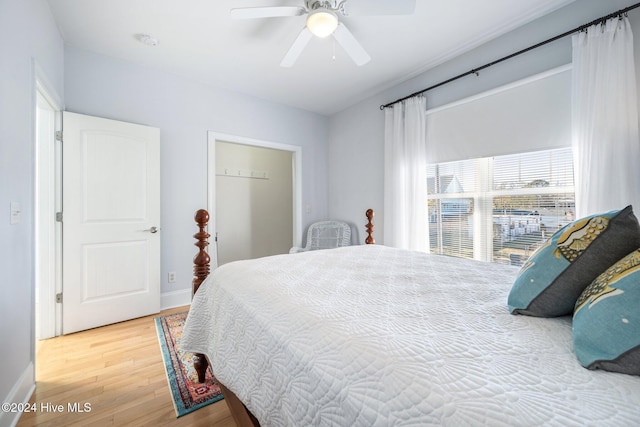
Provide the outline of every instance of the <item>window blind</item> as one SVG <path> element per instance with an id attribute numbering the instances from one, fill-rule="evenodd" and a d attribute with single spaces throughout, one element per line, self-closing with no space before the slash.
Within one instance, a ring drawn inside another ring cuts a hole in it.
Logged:
<path id="1" fill-rule="evenodd" d="M 441 107 L 427 111 L 427 154 L 430 162 L 439 163 L 467 159 L 543 150 L 571 146 L 571 66 L 565 66 Z"/>
<path id="2" fill-rule="evenodd" d="M 475 196 L 479 189 L 477 185 L 476 174 L 478 160 L 471 160 L 428 165 L 427 176 L 430 252 L 467 258 L 474 258 L 474 247 L 473 220 Z"/>
<path id="3" fill-rule="evenodd" d="M 493 159 L 493 176 L 490 194 L 492 199 L 492 224 L 493 230 L 491 255 L 486 257 L 495 262 L 508 263 L 520 265 L 548 238 L 559 229 L 574 219 L 575 208 L 572 153 L 571 148 L 558 149 L 512 155 L 498 156 Z"/>
<path id="4" fill-rule="evenodd" d="M 572 157 L 571 148 L 558 149 L 433 164 L 428 165 L 428 195 L 430 246 L 430 252 L 475 259 L 521 265 L 537 247 L 556 231 L 574 219 L 574 194 Z"/>

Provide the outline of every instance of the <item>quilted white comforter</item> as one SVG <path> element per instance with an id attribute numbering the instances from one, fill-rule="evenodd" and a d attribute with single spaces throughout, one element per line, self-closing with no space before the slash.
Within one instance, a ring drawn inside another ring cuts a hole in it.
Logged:
<path id="1" fill-rule="evenodd" d="M 181 341 L 184 349 L 208 355 L 215 376 L 244 402 L 263 426 L 424 426 L 428 425 L 545 426 L 640 426 L 640 377 L 585 369 L 578 364 L 572 349 L 571 318 L 543 319 L 509 314 L 505 302 L 517 270 L 513 267 L 404 251 L 377 245 L 365 245 L 235 262 L 221 266 L 203 283 L 194 299 Z"/>

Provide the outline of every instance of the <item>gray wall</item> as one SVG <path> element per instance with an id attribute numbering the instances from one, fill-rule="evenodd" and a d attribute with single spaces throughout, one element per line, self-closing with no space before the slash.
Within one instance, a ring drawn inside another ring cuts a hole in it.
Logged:
<path id="1" fill-rule="evenodd" d="M 378 243 L 384 243 L 383 228 L 384 113 L 379 106 L 490 62 L 633 4 L 637 0 L 577 0 L 571 4 L 479 47 L 418 76 L 372 97 L 330 117 L 329 128 L 329 211 L 330 217 L 341 218 L 359 225 L 360 236 L 364 235 L 365 209 L 371 207 L 376 211 L 374 235 Z M 571 62 L 571 38 L 567 37 L 482 71 L 479 76 L 469 76 L 426 93 L 428 108 L 434 108 Z M 636 37 L 636 73 L 640 72 L 640 9 L 635 9 L 628 14 Z"/>
<path id="2" fill-rule="evenodd" d="M 25 389 L 19 385 L 33 386 L 34 343 L 32 336 L 33 327 L 34 251 L 34 137 L 34 93 L 32 66 L 32 59 L 36 60 L 57 96 L 63 97 L 63 43 L 46 2 L 39 0 L 0 0 L 0 269 L 2 276 L 0 283 L 0 339 L 4 349 L 0 366 L 0 400 L 5 403 L 13 392 L 20 398 L 24 398 Z M 10 225 L 9 206 L 11 201 L 20 202 L 22 209 L 21 223 Z M 0 412 L 0 425 L 8 425 L 13 414 Z"/>
<path id="3" fill-rule="evenodd" d="M 328 121 L 326 117 L 225 90 L 203 85 L 178 76 L 72 48 L 67 46 L 65 50 L 65 99 L 67 110 L 75 112 L 158 127 L 161 133 L 161 158 L 162 294 L 190 290 L 192 277 L 192 261 L 196 251 L 191 237 L 196 230 L 193 218 L 196 209 L 207 208 L 207 131 L 265 140 L 302 147 L 302 204 L 312 206 L 311 215 L 303 214 L 303 226 L 327 215 L 327 151 L 326 144 Z M 168 284 L 167 275 L 170 271 L 178 273 L 176 283 Z M 173 305 L 166 298 L 162 306 Z"/>

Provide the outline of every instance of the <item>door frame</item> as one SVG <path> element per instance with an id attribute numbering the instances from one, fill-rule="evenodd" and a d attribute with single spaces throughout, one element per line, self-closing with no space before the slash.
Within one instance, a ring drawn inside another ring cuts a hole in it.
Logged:
<path id="1" fill-rule="evenodd" d="M 211 218 L 209 224 L 209 233 L 215 236 L 216 224 L 216 194 L 215 190 L 216 186 L 216 159 L 215 154 L 216 142 L 224 142 L 240 144 L 264 148 L 269 148 L 292 153 L 293 164 L 292 168 L 293 190 L 293 236 L 292 247 L 302 240 L 302 147 L 298 146 L 271 141 L 215 132 L 213 131 L 207 131 L 207 209 L 211 214 Z M 209 250 L 211 254 L 213 268 L 217 267 L 217 248 L 213 244 Z"/>
<path id="2" fill-rule="evenodd" d="M 39 199 L 45 197 L 54 199 L 54 209 L 49 213 L 52 219 L 56 212 L 62 212 L 62 184 L 61 180 L 62 164 L 61 156 L 62 146 L 61 142 L 56 140 L 54 135 L 50 136 L 54 139 L 55 148 L 39 158 L 39 146 L 37 113 L 38 105 L 38 95 L 41 95 L 54 111 L 54 132 L 62 131 L 62 117 L 63 103 L 44 71 L 35 59 L 32 59 L 33 91 L 32 101 L 33 121 L 33 185 L 33 233 L 34 239 L 33 306 L 33 325 L 32 336 L 34 343 L 37 338 L 36 333 L 36 322 L 40 322 L 37 329 L 41 339 L 49 338 L 61 335 L 62 329 L 62 304 L 56 303 L 56 294 L 62 292 L 62 222 L 55 222 L 54 230 L 49 229 L 45 236 L 36 232 L 44 225 L 40 222 L 37 208 Z M 55 182 L 53 196 L 47 189 L 45 194 L 40 193 L 37 181 L 38 172 L 36 168 L 39 162 L 47 164 L 53 173 Z M 55 271 L 54 278 L 43 283 L 37 283 L 38 278 L 37 271 L 41 266 L 42 262 L 47 263 L 46 271 Z M 39 253 L 44 245 L 50 253 L 55 254 L 53 258 L 43 260 Z M 36 298 L 39 299 L 36 307 Z"/>

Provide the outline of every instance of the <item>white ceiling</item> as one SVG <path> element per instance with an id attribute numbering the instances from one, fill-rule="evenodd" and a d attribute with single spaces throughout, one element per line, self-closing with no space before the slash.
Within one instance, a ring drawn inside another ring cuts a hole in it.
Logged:
<path id="1" fill-rule="evenodd" d="M 304 25 L 305 16 L 253 20 L 230 20 L 230 8 L 277 5 L 296 6 L 305 4 L 303 0 L 47 0 L 50 6 L 65 42 L 72 46 L 143 65 L 155 67 L 208 84 L 327 115 L 337 112 L 385 88 L 393 86 L 470 49 L 573 1 L 567 0 L 416 0 L 415 14 L 406 16 L 346 17 L 342 20 L 372 58 L 365 66 L 357 67 L 332 38 L 311 40 L 293 68 L 281 68 L 279 63 Z M 139 33 L 148 33 L 160 41 L 155 48 L 144 45 L 135 38 Z"/>

